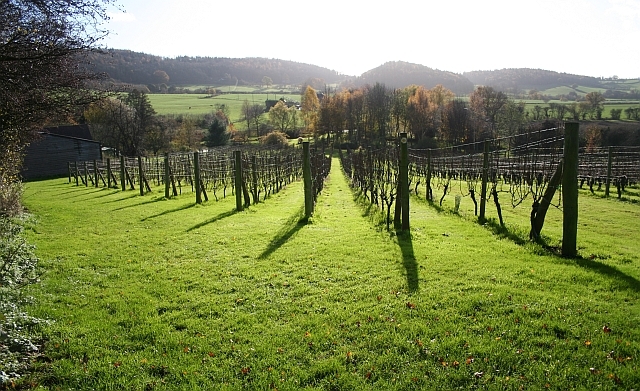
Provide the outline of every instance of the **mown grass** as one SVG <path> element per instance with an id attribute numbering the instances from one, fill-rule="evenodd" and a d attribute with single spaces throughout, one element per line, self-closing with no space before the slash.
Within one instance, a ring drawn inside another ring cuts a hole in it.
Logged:
<path id="1" fill-rule="evenodd" d="M 564 259 L 538 245 L 518 240 L 528 211 L 505 208 L 506 230 L 477 224 L 466 210 L 456 214 L 415 197 L 411 200 L 411 232 L 385 232 L 376 208 L 350 190 L 336 160 L 312 220 L 303 224 L 303 186 L 296 183 L 262 203 L 237 214 L 233 197 L 196 206 L 191 193 L 166 201 L 159 190 L 141 198 L 136 192 L 76 187 L 58 179 L 26 184 L 25 203 L 40 221 L 29 229 L 42 261 L 42 282 L 33 292 L 37 300 L 30 312 L 55 321 L 42 331 L 46 339 L 43 357 L 30 381 L 36 389 L 190 390 L 201 389 L 315 389 L 338 390 L 367 389 L 633 389 L 640 384 L 638 365 L 640 349 L 640 309 L 639 208 L 637 204 L 588 196 L 580 198 L 579 259 Z M 544 230 L 548 241 L 559 241 L 560 221 L 552 210 Z"/>

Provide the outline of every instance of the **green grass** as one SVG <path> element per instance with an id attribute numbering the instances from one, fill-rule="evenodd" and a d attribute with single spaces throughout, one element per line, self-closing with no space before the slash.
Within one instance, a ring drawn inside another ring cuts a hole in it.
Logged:
<path id="1" fill-rule="evenodd" d="M 279 99 L 283 97 L 288 100 L 300 101 L 300 95 L 295 95 L 273 93 L 237 94 L 230 94 L 224 94 L 213 97 L 209 97 L 205 94 L 149 94 L 148 97 L 153 107 L 158 114 L 165 115 L 172 114 L 176 115 L 181 114 L 190 114 L 199 115 L 209 113 L 215 111 L 216 104 L 222 104 L 228 105 L 230 109 L 230 119 L 234 122 L 240 122 L 242 115 L 241 110 L 244 100 L 247 100 L 253 104 L 259 104 L 264 106 L 266 99 Z"/>
<path id="2" fill-rule="evenodd" d="M 142 198 L 136 192 L 77 187 L 61 179 L 27 183 L 24 202 L 40 222 L 30 227 L 29 236 L 42 260 L 42 283 L 33 290 L 36 300 L 31 313 L 54 321 L 42 331 L 45 337 L 44 355 L 30 381 L 37 389 L 182 390 L 220 389 L 339 390 L 368 389 L 391 390 L 430 389 L 630 389 L 639 387 L 640 319 L 640 204 L 581 195 L 578 239 L 580 258 L 566 260 L 520 238 L 526 234 L 528 208 L 505 208 L 506 230 L 476 224 L 465 199 L 460 214 L 449 212 L 448 198 L 440 209 L 416 197 L 411 198 L 411 232 L 398 235 L 384 231 L 377 211 L 350 190 L 335 158 L 333 169 L 310 223 L 300 223 L 303 211 L 302 183 L 295 183 L 262 203 L 236 214 L 234 197 L 195 206 L 191 192 L 166 201 L 160 188 Z M 543 232 L 548 243 L 559 242 L 562 228 L 557 211 L 551 210 Z M 496 215 L 488 203 L 489 218 Z"/>

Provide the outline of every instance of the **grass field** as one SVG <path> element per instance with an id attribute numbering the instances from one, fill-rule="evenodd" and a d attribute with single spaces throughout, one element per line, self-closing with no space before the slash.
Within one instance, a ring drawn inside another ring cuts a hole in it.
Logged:
<path id="1" fill-rule="evenodd" d="M 300 95 L 292 95 L 275 93 L 237 94 L 232 93 L 209 97 L 205 94 L 151 94 L 147 95 L 153 107 L 158 114 L 165 115 L 172 114 L 176 115 L 183 114 L 192 114 L 197 115 L 209 113 L 215 110 L 216 104 L 224 104 L 229 106 L 230 110 L 230 115 L 232 122 L 239 122 L 242 117 L 241 110 L 244 100 L 247 100 L 253 104 L 265 105 L 265 100 L 270 99 L 279 99 L 283 97 L 288 100 L 296 101 L 300 101 Z"/>
<path id="2" fill-rule="evenodd" d="M 482 227 L 474 221 L 471 202 L 464 198 L 460 214 L 451 213 L 452 198 L 439 209 L 416 197 L 411 198 L 411 233 L 385 232 L 376 210 L 351 191 L 337 159 L 309 224 L 300 223 L 303 211 L 303 185 L 297 182 L 262 203 L 235 214 L 233 197 L 196 206 L 190 193 L 165 201 L 160 188 L 142 197 L 136 192 L 77 187 L 61 179 L 27 183 L 24 202 L 39 221 L 29 228 L 29 236 L 42 260 L 42 283 L 35 287 L 32 314 L 53 321 L 42 331 L 45 339 L 44 358 L 38 361 L 35 374 L 24 383 L 46 390 L 178 390 L 229 389 L 284 390 L 539 389 L 638 389 L 640 385 L 640 204 L 581 194 L 578 239 L 580 258 L 566 260 L 526 240 L 529 208 L 503 208 L 508 230 L 494 227 L 495 210 L 488 204 L 490 223 Z M 561 238 L 560 211 L 552 209 L 543 232 L 549 245 L 557 245 Z"/>

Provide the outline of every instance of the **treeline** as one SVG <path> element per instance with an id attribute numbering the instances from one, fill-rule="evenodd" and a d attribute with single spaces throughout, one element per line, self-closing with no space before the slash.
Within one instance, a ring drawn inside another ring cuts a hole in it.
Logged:
<path id="1" fill-rule="evenodd" d="M 407 132 L 415 147 L 424 148 L 434 148 L 468 143 L 475 144 L 485 139 L 511 136 L 545 128 L 556 127 L 566 119 L 580 120 L 601 119 L 604 100 L 602 94 L 596 92 L 588 93 L 584 102 L 570 105 L 554 104 L 534 107 L 532 111 L 527 110 L 524 102 L 511 99 L 503 92 L 490 87 L 478 87 L 470 94 L 469 99 L 457 99 L 452 91 L 440 85 L 430 89 L 415 85 L 396 90 L 379 82 L 374 85 L 346 90 L 325 97 L 321 102 L 316 130 L 321 134 L 326 134 L 340 141 L 346 147 L 354 148 L 367 145 L 380 145 L 395 139 L 400 132 Z M 640 133 L 638 124 L 625 125 L 609 124 L 605 128 L 597 124 L 592 132 L 603 136 L 592 135 L 589 141 L 583 136 L 583 144 L 590 142 L 592 146 L 619 145 L 622 141 L 634 144 L 640 141 L 636 135 Z M 632 116 L 638 111 L 632 108 L 624 111 L 627 116 Z M 620 119 L 622 110 L 611 111 Z"/>
<path id="2" fill-rule="evenodd" d="M 558 86 L 564 86 L 575 85 L 598 88 L 603 88 L 601 79 L 593 77 L 568 74 L 545 70 L 525 68 L 513 68 L 489 71 L 474 71 L 462 73 L 464 76 L 476 85 L 490 86 L 494 88 L 502 91 L 515 93 L 521 90 L 537 89 L 542 90 Z"/>
<path id="3" fill-rule="evenodd" d="M 93 69 L 98 72 L 105 73 L 113 80 L 125 83 L 144 85 L 166 84 L 177 85 L 231 85 L 240 84 L 260 85 L 266 75 L 274 84 L 301 84 L 306 80 L 312 78 L 319 78 L 328 83 L 340 83 L 345 77 L 332 70 L 313 65 L 284 60 L 260 58 L 233 58 L 189 57 L 167 58 L 125 50 L 109 50 L 105 52 L 93 52 L 88 56 Z"/>
<path id="4" fill-rule="evenodd" d="M 378 67 L 364 73 L 359 77 L 345 83 L 345 87 L 361 87 L 368 84 L 382 83 L 391 88 L 402 88 L 412 85 L 418 85 L 427 88 L 432 88 L 438 85 L 441 85 L 446 88 L 457 94 L 467 94 L 472 92 L 474 87 L 473 83 L 464 76 L 449 72 L 433 69 L 422 65 L 399 61 L 388 62 Z"/>

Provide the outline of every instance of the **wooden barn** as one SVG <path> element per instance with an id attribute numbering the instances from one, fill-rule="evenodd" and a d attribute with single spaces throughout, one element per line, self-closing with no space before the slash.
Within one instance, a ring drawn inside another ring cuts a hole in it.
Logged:
<path id="1" fill-rule="evenodd" d="M 77 126 L 65 126 L 53 128 L 47 128 L 40 132 L 40 137 L 27 147 L 23 167 L 22 175 L 25 180 L 42 178 L 66 176 L 68 172 L 68 162 L 101 160 L 101 146 L 99 142 L 91 140 L 89 129 L 85 124 Z"/>

